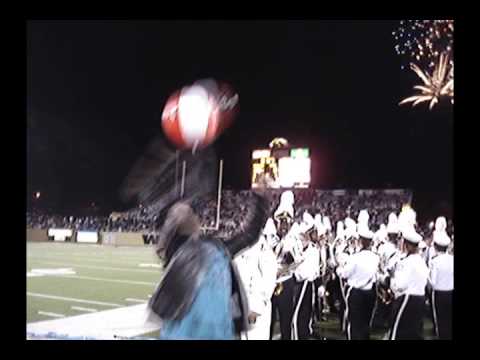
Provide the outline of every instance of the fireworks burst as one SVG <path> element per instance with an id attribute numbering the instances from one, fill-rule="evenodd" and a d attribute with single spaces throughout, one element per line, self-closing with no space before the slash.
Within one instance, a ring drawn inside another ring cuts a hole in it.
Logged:
<path id="1" fill-rule="evenodd" d="M 453 42 L 454 20 L 408 20 L 400 22 L 399 28 L 392 33 L 396 41 L 395 51 L 406 60 L 410 67 L 422 80 L 424 84 L 413 87 L 422 93 L 403 100 L 400 104 L 409 102 L 413 102 L 413 106 L 424 101 L 430 101 L 430 110 L 437 103 L 441 97 L 448 97 L 453 105 L 453 69 L 454 65 L 453 54 Z M 402 64 L 402 70 L 406 66 Z"/>
<path id="2" fill-rule="evenodd" d="M 440 55 L 445 53 L 453 65 L 453 45 L 454 20 L 407 20 L 400 22 L 399 28 L 392 33 L 396 41 L 395 50 L 397 54 L 405 58 L 408 63 L 414 62 L 424 69 L 433 68 L 438 64 Z"/>
<path id="3" fill-rule="evenodd" d="M 414 86 L 414 89 L 420 90 L 421 93 L 407 98 L 398 103 L 401 105 L 409 102 L 413 102 L 412 107 L 422 102 L 429 101 L 430 103 L 430 111 L 434 105 L 438 103 L 440 98 L 445 97 L 449 97 L 453 103 L 454 92 L 453 67 L 449 67 L 449 60 L 447 55 L 441 53 L 439 62 L 430 75 L 428 71 L 423 71 L 420 67 L 412 63 L 411 68 L 419 77 L 423 81 L 423 85 Z"/>

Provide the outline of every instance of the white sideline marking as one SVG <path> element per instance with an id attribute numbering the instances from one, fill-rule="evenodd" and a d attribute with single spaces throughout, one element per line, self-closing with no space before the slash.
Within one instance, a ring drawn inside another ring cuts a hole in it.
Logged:
<path id="1" fill-rule="evenodd" d="M 130 298 L 126 298 L 125 301 L 130 302 L 145 303 L 148 301 L 143 299 Z"/>
<path id="2" fill-rule="evenodd" d="M 116 340 L 115 335 L 122 337 L 132 337 L 159 330 L 161 326 L 161 322 L 156 319 L 150 319 L 150 312 L 146 304 L 138 304 L 131 306 L 125 307 L 93 313 L 87 313 L 59 319 L 52 319 L 31 323 L 27 323 L 27 332 L 39 335 L 54 332 L 58 334 L 67 334 L 72 337 L 81 336 L 87 336 L 99 339 Z"/>
<path id="3" fill-rule="evenodd" d="M 126 268 L 108 267 L 89 265 L 79 265 L 70 263 L 69 266 L 77 267 L 82 268 L 87 268 L 104 270 L 121 271 L 132 272 L 153 273 L 158 274 L 158 271 L 152 270 L 147 270 L 131 268 Z M 63 263 L 48 261 L 38 260 L 36 261 L 43 264 L 58 265 L 68 265 L 64 263 Z"/>
<path id="4" fill-rule="evenodd" d="M 100 278 L 85 276 L 79 276 L 75 275 L 75 276 L 62 275 L 57 276 L 60 278 L 64 278 L 79 279 L 97 281 L 110 282 L 121 283 L 137 285 L 155 286 L 158 283 L 150 282 L 137 281 L 123 280 L 102 278 Z"/>
<path id="5" fill-rule="evenodd" d="M 92 308 L 88 308 L 75 306 L 71 306 L 71 309 L 80 311 L 89 312 L 96 312 L 99 310 Z"/>
<path id="6" fill-rule="evenodd" d="M 51 317 L 60 318 L 64 318 L 65 316 L 66 315 L 56 313 L 48 312 L 38 311 L 38 314 L 47 316 Z"/>
<path id="7" fill-rule="evenodd" d="M 28 272 L 27 275 L 27 277 L 40 277 L 44 276 L 43 274 Z"/>
<path id="8" fill-rule="evenodd" d="M 77 273 L 71 268 L 48 268 L 46 269 L 33 269 L 29 272 L 27 273 L 27 277 L 38 276 L 50 276 L 69 275 L 73 275 Z"/>
<path id="9" fill-rule="evenodd" d="M 116 307 L 122 307 L 123 305 L 112 303 L 81 299 L 65 297 L 51 295 L 36 293 L 31 292 L 27 292 L 27 296 L 28 296 L 51 299 L 58 300 L 68 301 L 73 302 L 86 303 L 90 304 L 107 306 Z"/>
<path id="10" fill-rule="evenodd" d="M 146 267 L 157 268 L 161 268 L 161 265 L 157 264 L 149 263 L 141 263 L 137 265 L 140 267 Z"/>

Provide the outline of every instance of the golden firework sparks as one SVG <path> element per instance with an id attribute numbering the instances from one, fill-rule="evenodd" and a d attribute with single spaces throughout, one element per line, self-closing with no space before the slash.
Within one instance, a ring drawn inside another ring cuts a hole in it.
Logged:
<path id="1" fill-rule="evenodd" d="M 450 98 L 453 104 L 454 91 L 453 68 L 453 62 L 450 61 L 448 55 L 442 53 L 431 74 L 427 71 L 422 70 L 419 66 L 413 63 L 409 64 L 411 68 L 423 82 L 423 85 L 417 85 L 413 88 L 420 91 L 420 93 L 402 100 L 398 105 L 402 105 L 411 102 L 413 106 L 423 102 L 430 102 L 429 108 L 430 110 L 439 102 L 441 98 L 447 97 Z"/>

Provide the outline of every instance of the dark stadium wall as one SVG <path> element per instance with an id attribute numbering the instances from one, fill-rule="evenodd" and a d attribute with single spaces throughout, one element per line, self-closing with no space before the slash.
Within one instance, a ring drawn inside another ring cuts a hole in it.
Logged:
<path id="1" fill-rule="evenodd" d="M 27 227 L 26 232 L 26 239 L 27 241 L 38 242 L 44 242 L 48 241 L 47 230 L 41 229 L 28 229 Z"/>

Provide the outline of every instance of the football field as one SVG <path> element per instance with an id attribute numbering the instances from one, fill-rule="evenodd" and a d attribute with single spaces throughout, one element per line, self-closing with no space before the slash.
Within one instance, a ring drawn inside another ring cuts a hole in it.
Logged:
<path id="1" fill-rule="evenodd" d="M 27 242 L 27 331 L 36 333 L 40 328 L 44 332 L 51 332 L 67 334 L 75 333 L 75 331 L 93 333 L 91 326 L 98 327 L 104 326 L 103 332 L 123 334 L 119 329 L 123 329 L 125 336 L 158 336 L 158 331 L 143 325 L 145 321 L 142 317 L 145 312 L 144 307 L 159 281 L 162 273 L 161 264 L 152 246 L 136 247 L 119 247 L 71 243 L 43 243 Z M 346 339 L 340 331 L 338 319 L 332 315 L 327 320 L 313 326 L 316 338 L 338 339 Z M 432 323 L 426 319 L 424 328 L 426 339 L 432 339 Z M 382 339 L 385 330 L 372 330 L 372 339 Z M 274 339 L 278 338 L 279 327 L 277 322 Z M 128 327 L 135 330 L 128 331 Z"/>

